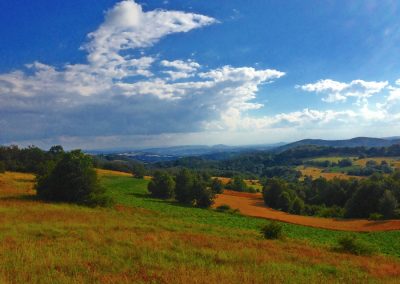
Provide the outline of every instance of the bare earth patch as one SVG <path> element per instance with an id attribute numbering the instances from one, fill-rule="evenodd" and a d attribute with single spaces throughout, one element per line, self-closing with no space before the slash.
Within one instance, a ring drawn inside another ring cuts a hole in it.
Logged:
<path id="1" fill-rule="evenodd" d="M 228 205 L 233 209 L 237 209 L 244 215 L 269 219 L 295 224 L 319 228 L 347 231 L 362 232 L 400 230 L 400 220 L 395 220 L 373 221 L 361 219 L 351 219 L 345 220 L 341 219 L 323 218 L 316 217 L 295 215 L 265 207 L 261 193 L 242 193 L 233 191 L 225 190 L 223 194 L 219 194 L 215 200 L 214 207 L 217 207 L 224 204 Z"/>

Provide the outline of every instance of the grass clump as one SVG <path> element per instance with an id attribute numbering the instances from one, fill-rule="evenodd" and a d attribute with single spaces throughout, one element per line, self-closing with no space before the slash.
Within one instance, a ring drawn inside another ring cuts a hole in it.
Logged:
<path id="1" fill-rule="evenodd" d="M 375 253 L 375 248 L 373 247 L 369 244 L 359 239 L 354 235 L 345 235 L 338 239 L 338 245 L 336 248 L 337 251 L 349 253 L 357 255 L 371 255 Z"/>
<path id="2" fill-rule="evenodd" d="M 221 212 L 229 213 L 233 214 L 241 212 L 237 209 L 232 209 L 229 205 L 225 204 L 223 204 L 221 205 L 217 207 L 216 206 L 216 211 Z"/>
<path id="3" fill-rule="evenodd" d="M 262 227 L 261 232 L 261 233 L 265 239 L 281 239 L 283 236 L 283 227 L 279 222 L 273 221 Z"/>

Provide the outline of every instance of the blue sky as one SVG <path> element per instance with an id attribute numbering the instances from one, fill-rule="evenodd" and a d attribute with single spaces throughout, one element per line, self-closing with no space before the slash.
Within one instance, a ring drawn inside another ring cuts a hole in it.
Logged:
<path id="1" fill-rule="evenodd" d="M 234 1 L 122 1 L 100 0 L 82 1 L 16 0 L 0 2 L 0 144 L 34 144 L 43 147 L 61 143 L 67 147 L 98 148 L 162 146 L 188 144 L 257 144 L 311 138 L 337 139 L 358 136 L 384 137 L 400 135 L 400 6 L 399 1 Z"/>

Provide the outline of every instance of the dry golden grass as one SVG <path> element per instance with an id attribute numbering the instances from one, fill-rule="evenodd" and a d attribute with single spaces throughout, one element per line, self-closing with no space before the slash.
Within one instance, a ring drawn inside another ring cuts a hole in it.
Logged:
<path id="1" fill-rule="evenodd" d="M 255 180 L 245 179 L 244 182 L 245 182 L 247 186 L 249 186 L 253 187 L 257 189 L 261 189 L 262 187 L 262 185 L 259 180 Z M 216 178 L 222 182 L 222 184 L 226 185 L 227 184 L 232 180 L 231 178 L 223 177 L 213 177 L 211 178 Z"/>
<path id="2" fill-rule="evenodd" d="M 356 176 L 352 176 L 342 173 L 325 173 L 324 174 L 323 169 L 314 167 L 302 166 L 300 166 L 296 168 L 301 172 L 303 176 L 310 176 L 314 179 L 321 177 L 323 177 L 327 179 L 327 180 L 331 180 L 335 178 L 346 179 L 354 178 L 359 179 L 363 177 Z"/>
<path id="3" fill-rule="evenodd" d="M 147 209 L 119 205 L 114 209 L 94 209 L 64 204 L 53 204 L 22 198 L 33 194 L 32 187 L 33 175 L 7 173 L 0 176 L 0 283 L 11 283 L 222 283 L 364 283 L 373 281 L 393 283 L 400 278 L 400 264 L 398 260 L 383 256 L 363 257 L 337 253 L 325 248 L 309 246 L 306 242 L 294 241 L 264 241 L 254 230 L 221 228 L 205 224 L 186 223 L 180 219 Z"/>
<path id="4" fill-rule="evenodd" d="M 115 171 L 102 169 L 96 169 L 96 170 L 98 174 L 98 175 L 103 176 L 111 175 L 114 176 L 132 176 L 132 174 L 124 172 Z"/>
<path id="5" fill-rule="evenodd" d="M 396 157 L 371 157 L 373 158 L 369 158 L 359 159 L 354 161 L 354 164 L 365 167 L 367 162 L 367 161 L 371 160 L 375 161 L 379 164 L 383 161 L 385 161 L 390 165 L 398 169 L 400 169 L 400 159 Z"/>

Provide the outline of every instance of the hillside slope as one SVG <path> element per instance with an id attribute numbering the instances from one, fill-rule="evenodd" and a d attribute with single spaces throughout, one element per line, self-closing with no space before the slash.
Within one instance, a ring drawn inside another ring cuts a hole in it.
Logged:
<path id="1" fill-rule="evenodd" d="M 396 144 L 400 144 L 400 139 L 393 138 L 391 139 L 378 138 L 362 137 L 351 138 L 353 139 L 341 140 L 334 140 L 312 139 L 306 139 L 287 144 L 276 149 L 282 151 L 300 146 L 309 145 L 321 146 L 332 147 L 358 147 L 362 146 L 367 147 L 387 147 Z"/>
<path id="2" fill-rule="evenodd" d="M 33 199 L 32 175 L 9 173 L 0 175 L 0 283 L 237 283 L 337 283 L 337 281 L 351 283 L 362 283 L 375 281 L 393 283 L 400 277 L 400 261 L 396 258 L 378 255 L 370 257 L 349 255 L 334 252 L 328 247 L 340 233 L 287 225 L 283 228 L 289 239 L 282 241 L 268 241 L 260 238 L 258 228 L 264 221 L 258 219 L 207 210 L 178 206 L 177 204 L 149 198 L 146 191 L 147 180 L 137 180 L 127 176 L 109 173 L 102 173 L 102 183 L 120 204 L 113 209 L 87 208 L 73 205 L 44 203 Z M 386 233 L 373 235 L 373 239 L 389 240 L 396 237 Z M 306 242 L 295 235 L 315 237 Z M 389 244 L 398 251 L 396 245 Z"/>

